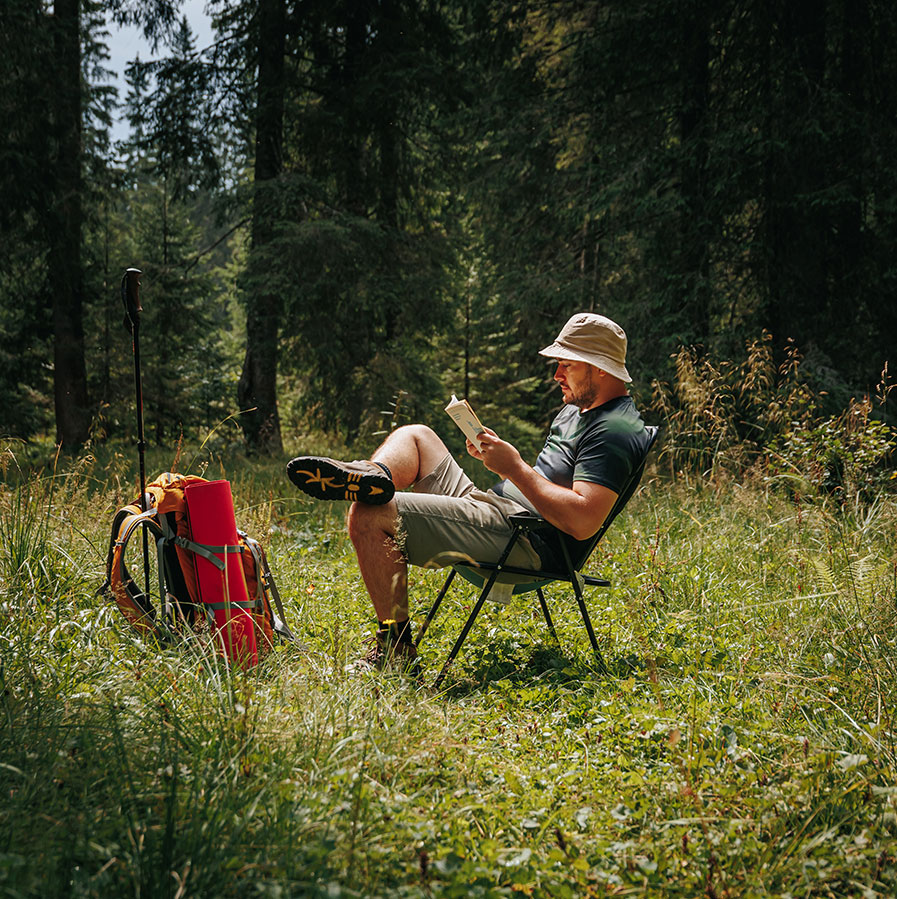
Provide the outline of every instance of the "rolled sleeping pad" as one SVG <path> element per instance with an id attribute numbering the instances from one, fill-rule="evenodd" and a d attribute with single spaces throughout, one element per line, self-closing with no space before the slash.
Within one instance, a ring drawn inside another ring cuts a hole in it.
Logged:
<path id="1" fill-rule="evenodd" d="M 198 590 L 203 604 L 212 607 L 217 630 L 220 635 L 229 658 L 246 666 L 258 664 L 258 654 L 253 620 L 249 612 L 250 604 L 241 558 L 231 489 L 228 480 L 220 480 L 187 485 L 185 495 L 192 540 L 206 546 L 224 563 L 225 569 L 221 570 L 208 560 L 199 555 L 195 556 Z"/>

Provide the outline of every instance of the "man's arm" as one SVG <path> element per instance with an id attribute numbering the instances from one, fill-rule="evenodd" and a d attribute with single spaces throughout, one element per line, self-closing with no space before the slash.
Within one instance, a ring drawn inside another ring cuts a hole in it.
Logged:
<path id="1" fill-rule="evenodd" d="M 556 527 L 577 539 L 585 539 L 593 535 L 601 526 L 619 495 L 605 486 L 584 481 L 575 481 L 570 489 L 553 483 L 541 475 L 524 461 L 514 446 L 499 438 L 492 429 L 486 429 L 482 435 L 478 435 L 479 449 L 467 440 L 468 453 L 481 461 L 490 471 L 511 481 L 532 504 L 542 517 Z"/>

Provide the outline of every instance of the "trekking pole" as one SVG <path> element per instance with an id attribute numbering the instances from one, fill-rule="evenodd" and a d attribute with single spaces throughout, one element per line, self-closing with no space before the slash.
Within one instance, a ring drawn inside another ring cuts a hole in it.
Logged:
<path id="1" fill-rule="evenodd" d="M 142 273 L 138 268 L 127 268 L 121 283 L 121 294 L 126 314 L 125 325 L 131 330 L 135 372 L 138 439 L 137 444 L 139 460 L 140 494 L 141 510 L 147 512 L 145 461 L 146 444 L 144 430 L 142 384 L 140 368 L 139 319 L 142 309 L 139 296 L 139 277 Z M 143 532 L 143 548 L 145 583 L 145 596 L 150 597 L 150 570 L 148 552 L 148 535 L 145 526 Z"/>

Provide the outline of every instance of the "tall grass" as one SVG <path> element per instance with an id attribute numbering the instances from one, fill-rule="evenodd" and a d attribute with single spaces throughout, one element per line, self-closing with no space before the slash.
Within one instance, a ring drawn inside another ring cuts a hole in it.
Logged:
<path id="1" fill-rule="evenodd" d="M 360 896 L 891 896 L 897 889 L 897 758 L 893 719 L 897 630 L 897 505 L 890 494 L 840 496 L 792 489 L 754 455 L 750 474 L 691 475 L 670 482 L 665 456 L 610 533 L 591 566 L 615 585 L 587 597 L 612 674 L 599 673 L 570 594 L 559 587 L 547 591 L 561 643 L 555 646 L 526 597 L 484 611 L 441 694 L 396 674 L 359 676 L 346 670 L 374 622 L 343 527 L 343 508 L 304 500 L 283 481 L 280 466 L 215 463 L 207 474 L 232 478 L 240 523 L 265 541 L 292 627 L 311 650 L 283 644 L 253 672 L 234 671 L 195 642 L 164 648 L 128 629 L 119 614 L 96 597 L 112 512 L 130 497 L 132 477 L 120 459 L 84 457 L 63 473 L 8 478 L 0 490 L 0 796 L 0 893 L 15 897 Z M 460 626 L 468 596 L 441 612 L 421 648 L 425 673 L 432 679 Z M 412 607 L 429 605 L 441 581 L 439 572 L 412 572 Z"/>

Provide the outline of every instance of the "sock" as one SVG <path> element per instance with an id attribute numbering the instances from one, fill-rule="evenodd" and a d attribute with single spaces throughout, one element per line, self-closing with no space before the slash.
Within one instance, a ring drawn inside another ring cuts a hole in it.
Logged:
<path id="1" fill-rule="evenodd" d="M 374 464 L 382 468 L 391 481 L 392 479 L 391 471 L 385 463 L 375 461 Z"/>
<path id="2" fill-rule="evenodd" d="M 394 644 L 401 643 L 412 644 L 412 638 L 410 622 L 407 618 L 400 621 L 390 620 L 379 622 L 378 635 Z"/>

